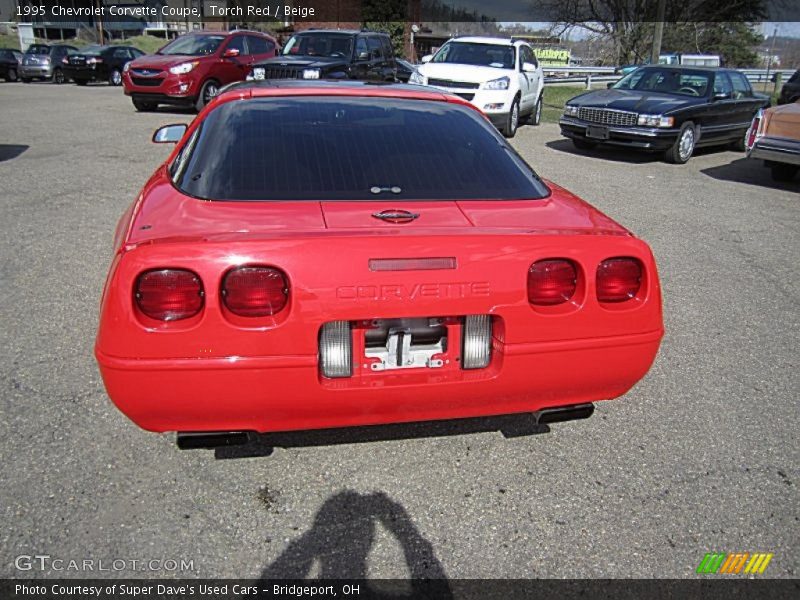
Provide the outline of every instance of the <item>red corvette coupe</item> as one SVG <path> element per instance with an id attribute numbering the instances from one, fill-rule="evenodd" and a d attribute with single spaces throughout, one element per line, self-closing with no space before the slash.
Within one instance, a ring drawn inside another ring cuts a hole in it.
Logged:
<path id="1" fill-rule="evenodd" d="M 144 429 L 230 441 L 242 432 L 285 431 L 534 412 L 544 422 L 589 416 L 594 401 L 622 396 L 647 372 L 657 352 L 663 332 L 660 286 L 650 247 L 617 223 L 559 186 L 540 179 L 479 111 L 458 97 L 416 86 L 282 81 L 233 84 L 204 109 L 191 125 L 168 126 L 157 131 L 153 141 L 178 144 L 118 223 L 112 262 L 103 294 L 96 355 L 109 396 L 127 416 Z"/>

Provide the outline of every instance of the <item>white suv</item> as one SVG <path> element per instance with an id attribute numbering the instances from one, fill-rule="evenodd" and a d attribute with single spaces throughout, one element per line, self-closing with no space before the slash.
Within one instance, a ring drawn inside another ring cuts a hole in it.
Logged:
<path id="1" fill-rule="evenodd" d="M 513 137 L 522 119 L 528 118 L 532 124 L 538 125 L 541 118 L 543 81 L 542 70 L 530 45 L 523 41 L 506 38 L 480 37 L 458 37 L 448 41 L 433 55 L 424 56 L 418 70 L 410 76 L 409 82 L 437 87 L 466 99 L 483 111 L 506 137 Z"/>

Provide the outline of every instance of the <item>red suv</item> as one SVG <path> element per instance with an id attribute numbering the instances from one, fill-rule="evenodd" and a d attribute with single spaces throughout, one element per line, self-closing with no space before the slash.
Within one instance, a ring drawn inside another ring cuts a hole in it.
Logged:
<path id="1" fill-rule="evenodd" d="M 183 106 L 193 106 L 199 111 L 216 95 L 220 87 L 231 82 L 244 80 L 249 72 L 253 62 L 276 56 L 280 50 L 277 41 L 271 36 L 257 32 L 237 30 L 230 32 L 219 32 L 203 31 L 186 34 L 172 41 L 154 54 L 139 58 L 126 64 L 123 73 L 123 82 L 125 94 L 130 96 L 137 111 L 154 111 L 159 104 Z"/>

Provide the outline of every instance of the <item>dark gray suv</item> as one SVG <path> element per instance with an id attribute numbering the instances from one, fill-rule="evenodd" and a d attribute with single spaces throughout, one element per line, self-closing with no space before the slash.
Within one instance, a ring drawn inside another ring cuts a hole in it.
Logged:
<path id="1" fill-rule="evenodd" d="M 379 81 L 396 81 L 397 67 L 390 37 L 385 33 L 362 30 L 308 30 L 293 35 L 284 45 L 280 55 L 254 64 L 248 79 L 260 80 L 267 79 L 303 79 L 310 80 L 323 79 Z"/>

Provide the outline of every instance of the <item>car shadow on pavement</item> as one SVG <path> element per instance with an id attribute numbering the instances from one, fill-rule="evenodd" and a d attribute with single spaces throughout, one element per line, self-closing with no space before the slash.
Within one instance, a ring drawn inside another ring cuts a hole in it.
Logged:
<path id="1" fill-rule="evenodd" d="M 236 446 L 223 446 L 215 449 L 215 459 L 229 459 L 263 457 L 271 455 L 275 447 L 284 448 L 323 446 L 442 437 L 479 433 L 500 432 L 504 437 L 509 438 L 541 434 L 550 432 L 549 426 L 537 423 L 536 417 L 529 413 L 512 415 L 425 422 L 289 432 L 267 433 L 263 434 L 251 433 L 247 444 Z"/>
<path id="2" fill-rule="evenodd" d="M 18 157 L 28 149 L 29 149 L 29 145 L 9 144 L 0 144 L 0 162 L 12 160 Z"/>
<path id="3" fill-rule="evenodd" d="M 424 597 L 451 598 L 452 593 L 442 565 L 435 555 L 432 544 L 418 531 L 406 509 L 383 492 L 364 494 L 345 489 L 327 499 L 316 514 L 312 527 L 298 538 L 292 541 L 278 558 L 262 571 L 262 580 L 288 579 L 304 579 L 315 573 L 321 579 L 366 579 L 368 575 L 368 554 L 375 540 L 378 524 L 394 537 L 401 546 L 410 579 L 401 581 L 411 590 L 407 596 L 394 589 L 400 582 L 384 581 L 389 588 L 382 591 L 380 584 L 361 591 L 371 597 L 382 598 Z"/>
<path id="4" fill-rule="evenodd" d="M 703 169 L 699 172 L 718 180 L 747 184 L 762 187 L 770 187 L 776 189 L 791 191 L 798 191 L 800 187 L 800 175 L 796 175 L 792 181 L 777 181 L 772 179 L 770 169 L 764 166 L 761 160 L 742 158 L 720 166 Z"/>
<path id="5" fill-rule="evenodd" d="M 640 152 L 610 147 L 598 147 L 588 150 L 577 150 L 570 139 L 560 139 L 555 141 L 546 142 L 546 146 L 554 150 L 578 156 L 585 156 L 617 162 L 624 162 L 642 164 L 657 162 L 662 160 L 662 153 L 652 153 Z"/>

